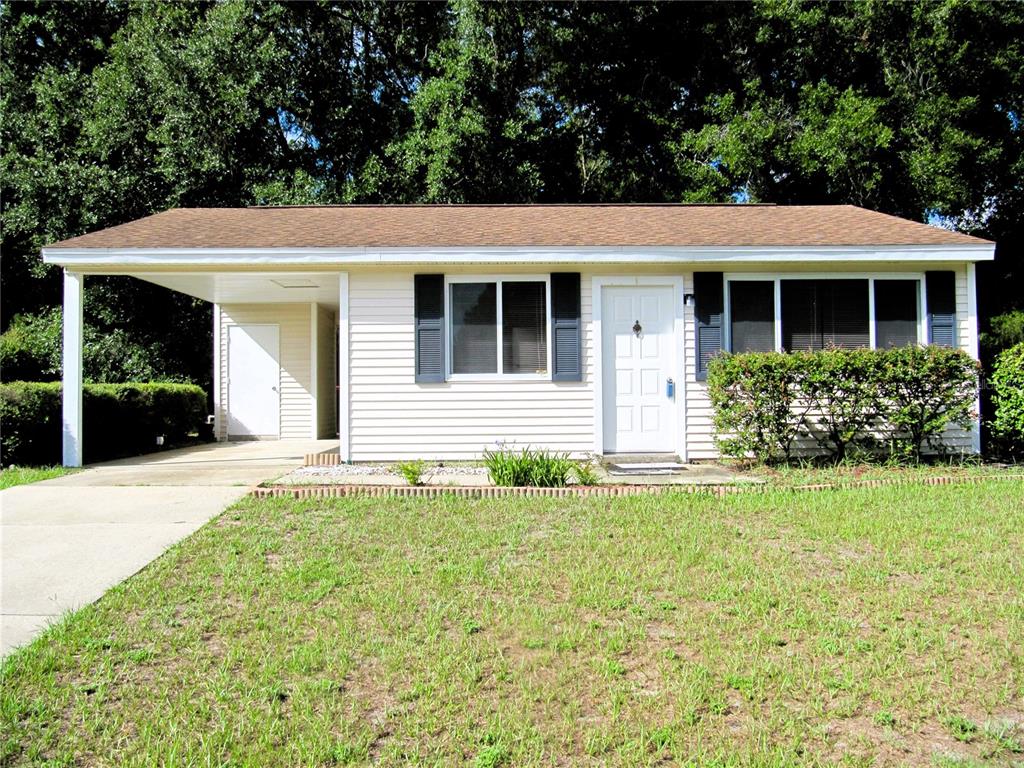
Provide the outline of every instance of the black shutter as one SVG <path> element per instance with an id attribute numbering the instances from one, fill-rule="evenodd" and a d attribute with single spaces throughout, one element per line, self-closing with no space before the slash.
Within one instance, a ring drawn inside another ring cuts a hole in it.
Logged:
<path id="1" fill-rule="evenodd" d="M 552 381 L 578 382 L 582 381 L 582 338 L 580 280 L 580 273 L 551 273 L 553 365 Z"/>
<path id="2" fill-rule="evenodd" d="M 723 272 L 698 272 L 694 274 L 697 359 L 696 364 L 696 380 L 706 380 L 709 360 L 722 351 L 723 341 L 722 333 L 724 304 L 723 283 Z"/>
<path id="3" fill-rule="evenodd" d="M 445 381 L 444 338 L 444 279 L 442 274 L 423 274 L 414 276 L 415 382 L 440 383 Z"/>
<path id="4" fill-rule="evenodd" d="M 926 275 L 926 291 L 928 315 L 928 343 L 950 347 L 955 346 L 956 303 L 955 298 L 955 279 L 953 271 L 928 271 Z"/>

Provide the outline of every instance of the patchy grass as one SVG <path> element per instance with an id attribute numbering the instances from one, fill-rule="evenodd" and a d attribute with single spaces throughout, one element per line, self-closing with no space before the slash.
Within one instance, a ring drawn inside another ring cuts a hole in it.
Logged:
<path id="1" fill-rule="evenodd" d="M 1024 476 L 1024 465 L 985 464 L 980 462 L 938 462 L 915 465 L 893 465 L 849 462 L 836 465 L 818 465 L 810 463 L 771 467 L 765 466 L 738 469 L 741 475 L 748 474 L 764 479 L 773 486 L 786 487 L 809 484 L 850 482 L 885 479 L 889 480 L 910 481 L 934 477 L 965 477 Z"/>
<path id="2" fill-rule="evenodd" d="M 707 496 L 641 496 L 618 499 L 372 499 L 243 501 L 134 577 L 10 658 L 2 672 L 0 764 L 203 765 L 651 765 L 666 761 L 703 766 L 1015 765 L 1024 759 L 1024 484 L 1000 482 L 963 486 Z"/>
<path id="3" fill-rule="evenodd" d="M 79 470 L 56 466 L 42 467 L 21 467 L 13 466 L 8 468 L 0 470 L 0 490 L 12 487 L 60 477 Z"/>

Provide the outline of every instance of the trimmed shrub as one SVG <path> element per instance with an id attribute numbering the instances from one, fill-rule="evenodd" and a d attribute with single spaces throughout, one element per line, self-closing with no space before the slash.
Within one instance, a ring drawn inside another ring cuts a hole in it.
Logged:
<path id="1" fill-rule="evenodd" d="M 717 433 L 716 440 L 722 455 L 738 458 L 752 457 L 763 464 L 790 458 L 793 444 L 801 431 L 803 421 L 798 402 L 798 385 L 803 357 L 784 353 L 766 352 L 764 353 L 724 354 L 714 358 L 708 370 L 708 389 L 714 412 L 714 425 Z"/>
<path id="2" fill-rule="evenodd" d="M 943 451 L 942 434 L 951 425 L 970 427 L 976 398 L 979 364 L 962 350 L 931 346 L 882 349 L 830 349 L 818 352 L 721 354 L 709 366 L 708 383 L 717 433 L 716 440 L 723 455 L 756 460 L 763 463 L 790 459 L 797 439 L 808 436 L 833 460 L 847 459 L 852 450 L 890 453 L 892 457 L 918 460 L 926 448 Z"/>
<path id="3" fill-rule="evenodd" d="M 156 451 L 156 436 L 164 436 L 164 448 L 185 442 L 191 433 L 207 437 L 206 416 L 206 395 L 200 387 L 188 384 L 156 383 L 129 383 L 125 384 L 86 384 L 83 388 L 83 452 L 86 463 Z M 62 434 L 61 382 L 11 382 L 0 384 L 0 452 L 3 464 L 40 465 L 60 463 Z"/>
<path id="4" fill-rule="evenodd" d="M 942 433 L 951 425 L 969 428 L 974 417 L 981 365 L 962 350 L 937 346 L 908 346 L 876 351 L 879 358 L 878 382 L 882 408 L 882 428 L 890 435 L 892 455 L 897 458 L 908 457 L 916 461 L 920 459 L 925 447 L 941 453 L 948 449 L 942 441 Z"/>
<path id="5" fill-rule="evenodd" d="M 806 407 L 805 428 L 818 445 L 838 462 L 847 459 L 854 447 L 862 452 L 872 450 L 878 444 L 873 429 L 878 422 L 883 405 L 879 397 L 879 364 L 886 355 L 867 349 L 828 349 L 823 351 L 797 353 L 798 384 Z"/>
<path id="6" fill-rule="evenodd" d="M 1020 343 L 1000 353 L 996 360 L 991 381 L 994 394 L 995 412 L 991 424 L 993 435 L 1004 441 L 1008 450 L 1017 455 L 1024 453 L 1024 343 Z"/>

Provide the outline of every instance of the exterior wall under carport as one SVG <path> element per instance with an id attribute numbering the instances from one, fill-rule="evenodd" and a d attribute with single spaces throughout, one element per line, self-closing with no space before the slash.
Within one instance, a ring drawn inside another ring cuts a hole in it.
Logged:
<path id="1" fill-rule="evenodd" d="M 334 438 L 337 433 L 336 407 L 335 316 L 330 309 L 314 303 L 215 304 L 214 313 L 214 399 L 215 435 L 219 441 L 233 438 L 228 433 L 228 415 L 230 410 L 228 378 L 229 364 L 228 334 L 231 325 L 272 324 L 279 326 L 280 400 L 279 438 L 286 439 Z"/>

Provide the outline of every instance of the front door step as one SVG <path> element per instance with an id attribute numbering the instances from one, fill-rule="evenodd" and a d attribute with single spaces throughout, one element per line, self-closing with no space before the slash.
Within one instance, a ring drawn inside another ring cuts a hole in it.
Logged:
<path id="1" fill-rule="evenodd" d="M 624 462 L 608 464 L 608 474 L 613 476 L 618 475 L 664 475 L 682 473 L 687 471 L 686 465 L 676 462 Z"/>

